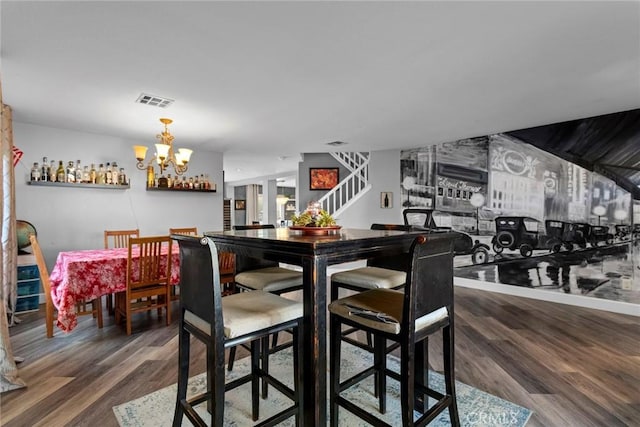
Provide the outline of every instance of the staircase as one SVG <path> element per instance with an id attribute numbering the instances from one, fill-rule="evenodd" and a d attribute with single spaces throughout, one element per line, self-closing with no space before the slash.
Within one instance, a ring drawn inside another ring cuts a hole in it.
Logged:
<path id="1" fill-rule="evenodd" d="M 321 204 L 321 208 L 331 214 L 334 218 L 338 218 L 347 208 L 365 194 L 371 189 L 368 179 L 368 166 L 370 153 L 350 152 L 332 152 L 331 155 L 350 172 L 348 176 L 340 181 L 336 186 L 317 201 Z"/>

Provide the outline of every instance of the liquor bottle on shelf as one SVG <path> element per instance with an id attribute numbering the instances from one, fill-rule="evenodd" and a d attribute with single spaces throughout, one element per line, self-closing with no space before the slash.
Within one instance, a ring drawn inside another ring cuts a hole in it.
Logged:
<path id="1" fill-rule="evenodd" d="M 104 185 L 106 182 L 106 172 L 104 166 L 104 164 L 99 164 L 99 167 L 97 173 L 97 178 L 96 183 Z"/>
<path id="2" fill-rule="evenodd" d="M 56 181 L 58 182 L 65 183 L 66 181 L 66 173 L 65 169 L 63 165 L 63 161 L 61 160 L 60 159 L 58 167 L 56 171 Z"/>
<path id="3" fill-rule="evenodd" d="M 121 185 L 127 185 L 127 179 L 124 168 L 120 168 L 118 178 L 120 186 Z"/>
<path id="4" fill-rule="evenodd" d="M 147 168 L 147 188 L 151 188 L 155 187 L 155 183 L 154 170 L 153 166 L 149 165 Z"/>
<path id="5" fill-rule="evenodd" d="M 97 172 L 95 168 L 95 164 L 91 164 L 91 168 L 89 172 L 89 183 L 94 184 L 96 184 L 97 180 Z"/>
<path id="6" fill-rule="evenodd" d="M 173 184 L 173 180 L 170 173 L 169 175 L 168 173 L 167 178 L 167 188 L 172 188 Z"/>
<path id="7" fill-rule="evenodd" d="M 66 169 L 66 173 L 67 183 L 75 183 L 75 168 L 73 162 L 74 161 L 69 161 Z"/>
<path id="8" fill-rule="evenodd" d="M 82 176 L 82 182 L 87 184 L 90 183 L 90 171 L 88 166 L 86 164 L 83 169 Z"/>
<path id="9" fill-rule="evenodd" d="M 43 161 L 40 173 L 40 180 L 43 181 L 49 181 L 49 166 L 47 157 L 43 157 Z"/>
<path id="10" fill-rule="evenodd" d="M 111 166 L 111 182 L 113 185 L 117 185 L 119 184 L 119 180 L 118 175 L 119 174 L 118 167 L 116 162 L 113 162 Z"/>
<path id="11" fill-rule="evenodd" d="M 40 170 L 39 166 L 37 162 L 34 162 L 32 169 L 31 167 L 30 180 L 33 181 L 40 181 Z"/>
<path id="12" fill-rule="evenodd" d="M 200 183 L 199 178 L 196 174 L 193 184 L 193 189 L 195 190 L 199 190 L 200 188 Z"/>
<path id="13" fill-rule="evenodd" d="M 108 185 L 112 184 L 112 171 L 111 167 L 110 162 L 108 162 L 106 163 L 105 174 L 105 184 L 109 184 Z"/>
<path id="14" fill-rule="evenodd" d="M 211 183 L 209 179 L 209 175 L 207 174 L 205 174 L 205 179 L 204 177 L 205 183 L 205 189 L 207 190 L 211 190 Z"/>
<path id="15" fill-rule="evenodd" d="M 163 175 L 161 175 L 157 180 L 157 184 L 158 188 L 168 188 L 168 178 Z"/>
<path id="16" fill-rule="evenodd" d="M 56 182 L 56 170 L 55 161 L 53 160 L 51 160 L 49 168 L 49 181 L 52 182 Z"/>
<path id="17" fill-rule="evenodd" d="M 80 160 L 77 160 L 76 162 L 75 173 L 75 182 L 78 183 L 78 184 L 83 182 L 83 172 L 82 168 L 80 164 Z"/>

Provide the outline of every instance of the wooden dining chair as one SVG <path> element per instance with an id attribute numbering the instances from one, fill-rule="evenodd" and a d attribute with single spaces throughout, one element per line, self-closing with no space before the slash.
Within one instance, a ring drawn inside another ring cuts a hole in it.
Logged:
<path id="1" fill-rule="evenodd" d="M 409 257 L 410 261 L 404 292 L 388 289 L 373 289 L 333 301 L 329 306 L 330 318 L 330 417 L 332 427 L 338 425 L 338 408 L 342 407 L 374 426 L 388 426 L 370 412 L 349 400 L 345 391 L 371 375 L 379 375 L 380 379 L 375 384 L 380 413 L 386 413 L 386 376 L 391 377 L 400 383 L 400 402 L 403 426 L 426 425 L 444 410 L 448 409 L 452 427 L 460 425 L 456 400 L 454 366 L 454 308 L 453 275 L 453 243 L 456 236 L 451 233 L 434 235 L 418 235 L 412 244 Z M 343 324 L 369 332 L 374 335 L 374 361 L 372 366 L 342 381 L 340 377 L 342 335 L 341 330 Z M 423 366 L 425 358 L 419 356 L 418 349 L 425 353 L 429 336 L 440 331 L 443 338 L 444 393 L 431 389 L 424 381 L 427 367 Z M 398 343 L 400 347 L 400 373 L 386 368 L 386 340 Z M 414 412 L 417 400 L 427 405 L 427 395 L 436 401 L 414 422 Z"/>
<path id="2" fill-rule="evenodd" d="M 220 283 L 224 295 L 227 295 L 236 293 L 235 278 L 236 269 L 235 268 L 235 254 L 231 252 L 218 251 L 220 278 Z"/>
<path id="3" fill-rule="evenodd" d="M 139 229 L 133 229 L 129 230 L 104 230 L 104 249 L 121 248 L 125 248 L 128 246 L 128 242 L 131 237 L 140 237 Z M 105 294 L 106 307 L 109 314 L 114 314 L 113 294 Z"/>
<path id="4" fill-rule="evenodd" d="M 40 278 L 45 296 L 45 306 L 46 334 L 47 338 L 53 337 L 53 332 L 55 308 L 53 304 L 51 293 L 51 288 L 48 270 L 38 241 L 35 235 L 29 235 L 30 242 L 39 272 Z M 90 301 L 84 300 L 79 300 L 76 304 L 76 311 L 78 315 L 92 314 L 97 320 L 98 328 L 103 328 L 103 319 L 101 298 L 97 298 Z"/>
<path id="5" fill-rule="evenodd" d="M 140 312 L 158 310 L 158 316 L 161 312 L 161 309 L 165 309 L 167 327 L 171 321 L 170 299 L 171 263 L 171 238 L 167 236 L 129 238 L 126 276 L 127 286 L 126 291 L 116 293 L 115 316 L 116 325 L 120 323 L 122 317 L 125 317 L 127 335 L 131 335 L 132 327 L 132 314 Z M 163 246 L 169 249 L 166 254 L 162 255 Z"/>
<path id="6" fill-rule="evenodd" d="M 187 227 L 183 228 L 169 228 L 169 234 L 193 235 L 198 235 L 197 227 Z"/>
<path id="7" fill-rule="evenodd" d="M 197 227 L 185 227 L 181 228 L 169 228 L 169 234 L 192 235 L 198 235 Z M 175 300 L 179 299 L 179 285 L 171 287 L 171 300 Z"/>
<path id="8" fill-rule="evenodd" d="M 128 246 L 128 242 L 131 237 L 140 237 L 139 229 L 134 229 L 130 230 L 104 230 L 104 249 L 117 248 L 125 248 Z"/>
<path id="9" fill-rule="evenodd" d="M 287 407 L 282 401 L 284 408 L 257 425 L 264 426 L 276 425 L 294 415 L 298 426 L 302 421 L 302 368 L 299 361 L 303 351 L 302 340 L 303 307 L 301 303 L 262 291 L 246 292 L 222 297 L 220 290 L 217 247 L 211 238 L 200 239 L 190 236 L 173 236 L 180 246 L 180 274 L 183 288 L 180 297 L 180 314 L 177 395 L 173 423 L 174 427 L 182 426 L 183 414 L 196 426 L 207 426 L 195 409 L 197 405 L 206 403 L 211 415 L 210 426 L 224 426 L 225 392 L 251 381 L 251 409 L 253 422 L 259 419 L 259 381 L 267 382 L 276 388 L 293 403 Z M 269 375 L 268 362 L 260 363 L 261 347 L 267 346 L 269 334 L 286 329 L 292 329 L 294 333 L 293 361 L 290 365 L 293 371 L 292 387 Z M 206 345 L 207 391 L 201 394 L 187 396 L 192 336 Z M 244 343 L 251 343 L 251 368 L 248 374 L 229 382 L 225 383 L 224 361 L 225 349 Z"/>

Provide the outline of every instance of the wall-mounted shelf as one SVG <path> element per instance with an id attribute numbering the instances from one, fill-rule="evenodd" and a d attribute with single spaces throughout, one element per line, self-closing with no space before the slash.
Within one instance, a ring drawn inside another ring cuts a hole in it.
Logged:
<path id="1" fill-rule="evenodd" d="M 39 186 L 60 187 L 83 188 L 105 189 L 116 190 L 126 190 L 130 188 L 130 184 L 124 185 L 110 185 L 102 184 L 70 183 L 57 182 L 37 181 L 28 181 L 27 183 L 28 185 Z"/>
<path id="2" fill-rule="evenodd" d="M 216 191 L 215 189 L 211 190 L 195 189 L 182 189 L 176 188 L 154 187 L 147 187 L 146 190 L 149 191 L 161 191 L 178 192 L 199 193 L 215 193 Z"/>

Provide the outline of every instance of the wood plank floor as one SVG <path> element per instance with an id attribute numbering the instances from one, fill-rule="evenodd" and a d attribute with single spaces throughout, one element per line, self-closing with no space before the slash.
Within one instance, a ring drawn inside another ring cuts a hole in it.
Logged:
<path id="1" fill-rule="evenodd" d="M 640 426 L 640 330 L 638 318 L 634 317 L 458 287 L 456 291 L 456 374 L 458 380 L 531 409 L 535 413 L 527 426 Z M 53 339 L 46 339 L 42 311 L 22 316 L 23 322 L 10 329 L 14 354 L 26 358 L 20 365 L 20 376 L 29 384 L 27 388 L 0 395 L 0 424 L 4 426 L 117 426 L 111 407 L 175 383 L 177 368 L 177 320 L 168 328 L 155 313 L 134 318 L 134 333 L 130 337 L 105 314 L 105 327 L 100 331 L 92 318 L 83 315 L 73 333 L 65 334 L 56 329 Z M 441 370 L 439 339 L 431 339 L 430 355 L 433 368 Z M 195 344 L 193 374 L 204 371 L 204 354 L 202 346 Z M 483 414 L 459 414 L 477 419 Z M 177 301 L 173 308 L 177 319 Z"/>

